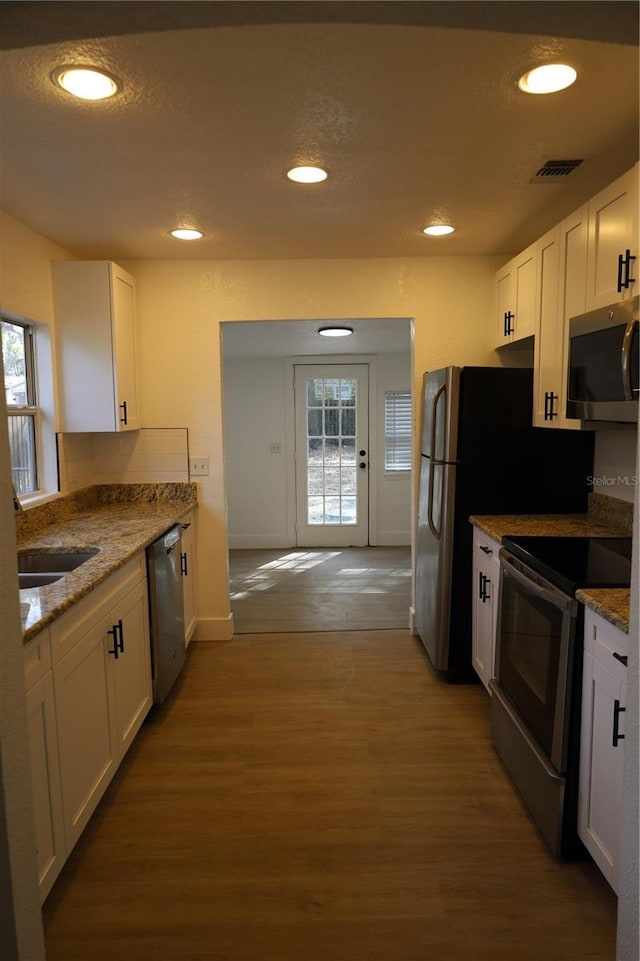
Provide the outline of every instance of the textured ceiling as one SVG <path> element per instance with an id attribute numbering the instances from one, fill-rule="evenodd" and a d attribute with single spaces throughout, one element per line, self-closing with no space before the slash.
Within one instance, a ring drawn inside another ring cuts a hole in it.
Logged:
<path id="1" fill-rule="evenodd" d="M 638 146 L 638 51 L 632 29 L 628 46 L 619 30 L 635 3 L 400 3 L 392 5 L 396 22 L 267 22 L 255 26 L 255 20 L 314 19 L 392 19 L 390 4 L 352 3 L 169 3 L 37 3 L 0 5 L 5 51 L 2 55 L 0 206 L 82 258 L 256 258 L 420 256 L 427 254 L 507 254 L 519 250 L 636 161 Z M 55 66 L 73 61 L 100 64 L 122 80 L 122 93 L 111 101 L 93 105 L 73 101 L 55 88 L 48 77 Z M 560 58 L 576 65 L 580 80 L 569 90 L 547 97 L 526 97 L 514 86 L 519 74 L 532 65 Z M 529 181 L 545 159 L 585 158 L 581 167 L 563 182 L 541 185 Z M 305 187 L 289 183 L 285 170 L 300 163 L 320 163 L 330 172 L 326 184 Z M 198 225 L 207 236 L 196 244 L 179 244 L 166 234 L 179 221 Z M 433 241 L 420 232 L 431 219 L 445 219 L 458 227 L 453 237 Z M 497 28 L 502 8 L 505 32 L 479 30 L 480 21 Z M 220 23 L 245 22 L 245 26 L 206 26 L 216 14 Z M 453 14 L 465 28 L 450 28 Z"/>

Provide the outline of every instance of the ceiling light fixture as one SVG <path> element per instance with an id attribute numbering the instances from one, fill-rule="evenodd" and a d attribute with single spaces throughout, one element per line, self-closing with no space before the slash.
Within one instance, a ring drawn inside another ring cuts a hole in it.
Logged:
<path id="1" fill-rule="evenodd" d="M 56 69 L 52 74 L 52 80 L 65 91 L 77 98 L 90 101 L 95 101 L 110 98 L 118 91 L 118 84 L 114 78 L 103 71 L 92 67 L 64 66 Z"/>
<path id="2" fill-rule="evenodd" d="M 548 64 L 533 69 L 525 73 L 518 81 L 518 87 L 524 92 L 532 94 L 548 94 L 565 89 L 574 83 L 577 77 L 575 69 L 565 64 Z"/>
<path id="3" fill-rule="evenodd" d="M 290 169 L 287 173 L 287 177 L 291 180 L 300 183 L 308 184 L 313 183 L 318 183 L 326 180 L 328 175 L 326 171 L 321 168 L 313 166 L 301 166 Z"/>
<path id="4" fill-rule="evenodd" d="M 177 228 L 170 231 L 170 235 L 177 239 L 184 240 L 197 240 L 202 238 L 204 234 L 200 231 L 192 228 Z"/>
<path id="5" fill-rule="evenodd" d="M 438 237 L 451 234 L 456 230 L 453 226 L 445 224 L 434 224 L 424 228 L 423 233 L 429 236 Z"/>
<path id="6" fill-rule="evenodd" d="M 326 326 L 328 327 L 323 327 L 318 330 L 318 334 L 327 337 L 345 337 L 353 334 L 353 328 L 344 326 Z"/>

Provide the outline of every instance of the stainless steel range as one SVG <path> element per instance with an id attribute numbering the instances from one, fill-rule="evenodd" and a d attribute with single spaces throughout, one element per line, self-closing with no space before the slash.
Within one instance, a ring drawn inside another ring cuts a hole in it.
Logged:
<path id="1" fill-rule="evenodd" d="M 495 679 L 489 682 L 492 692 L 491 719 L 492 737 L 495 748 L 554 855 L 572 857 L 581 851 L 576 829 L 580 724 L 580 700 L 582 661 L 582 606 L 574 599 L 578 587 L 622 587 L 630 585 L 631 538 L 540 537 L 505 537 L 500 554 L 501 567 Z"/>

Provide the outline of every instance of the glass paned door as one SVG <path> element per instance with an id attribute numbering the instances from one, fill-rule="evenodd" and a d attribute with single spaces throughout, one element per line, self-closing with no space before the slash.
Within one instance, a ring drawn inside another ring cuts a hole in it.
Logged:
<path id="1" fill-rule="evenodd" d="M 296 430 L 297 542 L 299 546 L 365 546 L 368 542 L 368 365 L 295 365 Z"/>

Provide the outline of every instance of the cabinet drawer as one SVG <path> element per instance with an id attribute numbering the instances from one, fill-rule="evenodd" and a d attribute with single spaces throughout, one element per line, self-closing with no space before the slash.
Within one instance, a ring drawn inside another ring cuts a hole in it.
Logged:
<path id="1" fill-rule="evenodd" d="M 622 677 L 626 679 L 625 666 L 621 658 L 626 658 L 628 654 L 629 639 L 626 633 L 613 625 L 591 610 L 586 610 L 585 615 L 585 624 L 584 641 L 585 653 L 592 656 L 609 670 L 618 674 L 618 669 L 622 669 L 623 673 Z"/>
<path id="2" fill-rule="evenodd" d="M 58 663 L 84 636 L 96 620 L 106 614 L 117 603 L 119 598 L 125 595 L 138 583 L 146 577 L 146 568 L 145 555 L 141 552 L 122 568 L 115 572 L 94 590 L 77 602 L 70 611 L 61 616 L 51 627 L 51 653 L 53 664 Z"/>
<path id="3" fill-rule="evenodd" d="M 495 540 L 483 532 L 478 528 L 474 526 L 474 552 L 481 560 L 484 568 L 491 569 L 494 574 L 499 570 L 499 557 L 500 543 Z"/>

